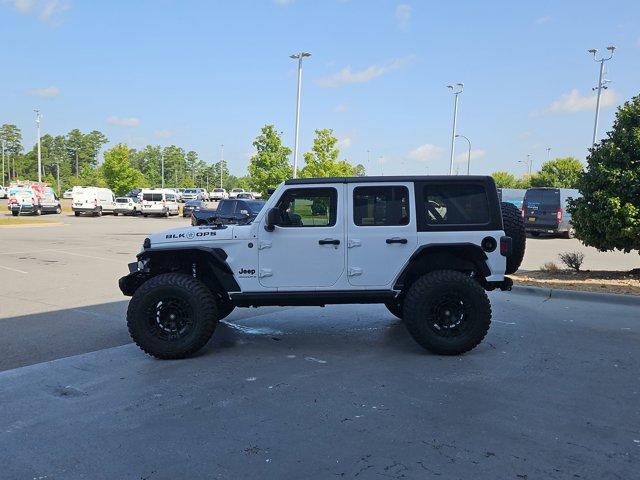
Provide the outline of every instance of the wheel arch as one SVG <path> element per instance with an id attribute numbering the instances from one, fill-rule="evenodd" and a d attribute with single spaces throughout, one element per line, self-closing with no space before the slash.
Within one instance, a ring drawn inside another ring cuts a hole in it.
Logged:
<path id="1" fill-rule="evenodd" d="M 145 263 L 143 270 L 135 271 L 120 279 L 120 289 L 126 295 L 131 296 L 144 282 L 162 273 L 179 272 L 190 274 L 201 281 L 213 292 L 222 292 L 226 293 L 240 291 L 240 288 L 234 277 L 232 270 L 226 261 L 227 255 L 223 249 L 217 248 L 194 247 L 194 248 L 173 248 L 146 250 L 137 255 L 137 260 Z"/>
<path id="2" fill-rule="evenodd" d="M 438 270 L 472 271 L 484 278 L 492 274 L 486 262 L 487 256 L 480 246 L 470 243 L 445 243 L 439 244 L 424 245 L 418 248 L 411 257 L 397 278 L 393 288 L 400 291 L 406 291 L 415 280 L 426 273 Z"/>

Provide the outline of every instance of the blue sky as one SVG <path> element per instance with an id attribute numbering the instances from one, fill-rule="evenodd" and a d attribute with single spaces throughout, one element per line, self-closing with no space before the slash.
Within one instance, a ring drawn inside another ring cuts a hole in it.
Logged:
<path id="1" fill-rule="evenodd" d="M 517 162 L 532 153 L 535 167 L 545 160 L 547 146 L 553 156 L 573 155 L 584 160 L 591 138 L 595 103 L 591 89 L 597 80 L 597 65 L 585 50 L 614 44 L 619 48 L 607 66 L 610 83 L 601 116 L 601 133 L 610 127 L 616 106 L 640 91 L 640 1 L 461 1 L 457 2 L 362 0 L 145 1 L 33 0 L 0 0 L 0 40 L 3 44 L 0 83 L 0 122 L 16 123 L 23 131 L 26 145 L 35 135 L 33 108 L 41 108 L 43 133 L 60 134 L 74 128 L 105 131 L 112 143 L 123 141 L 133 146 L 174 143 L 199 152 L 204 161 L 218 160 L 220 143 L 225 145 L 225 156 L 234 174 L 245 173 L 252 141 L 264 123 L 274 123 L 292 148 L 295 106 L 296 64 L 288 55 L 302 49 L 314 53 L 304 64 L 301 128 L 301 152 L 309 148 L 315 128 L 333 128 L 340 141 L 344 158 L 364 164 L 370 174 L 427 173 L 447 173 L 453 100 L 445 85 L 463 81 L 466 87 L 460 98 L 458 132 L 472 139 L 472 174 L 504 170 L 519 174 L 526 168 Z M 455 145 L 461 172 L 465 171 L 466 143 L 459 140 Z"/>

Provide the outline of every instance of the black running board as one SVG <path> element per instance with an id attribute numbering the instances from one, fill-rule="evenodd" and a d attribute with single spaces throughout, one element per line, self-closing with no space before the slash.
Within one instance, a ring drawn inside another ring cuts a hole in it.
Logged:
<path id="1" fill-rule="evenodd" d="M 295 291 L 273 292 L 256 292 L 234 293 L 230 294 L 231 300 L 234 305 L 238 307 L 281 306 L 323 306 L 329 304 L 368 304 L 383 303 L 392 300 L 396 297 L 397 292 L 390 290 L 359 290 L 355 291 L 347 290 L 339 290 L 337 291 Z"/>

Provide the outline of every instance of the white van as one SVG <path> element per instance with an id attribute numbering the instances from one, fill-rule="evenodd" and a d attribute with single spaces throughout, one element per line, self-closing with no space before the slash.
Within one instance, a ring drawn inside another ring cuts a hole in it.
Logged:
<path id="1" fill-rule="evenodd" d="M 90 213 L 94 216 L 100 216 L 104 213 L 113 213 L 116 207 L 115 197 L 112 191 L 107 188 L 76 186 L 72 188 L 72 209 L 77 218 L 82 213 Z"/>
<path id="2" fill-rule="evenodd" d="M 173 190 L 167 189 L 142 189 L 142 213 L 144 217 L 151 215 L 161 215 L 166 217 L 179 214 L 179 207 L 177 195 Z"/>

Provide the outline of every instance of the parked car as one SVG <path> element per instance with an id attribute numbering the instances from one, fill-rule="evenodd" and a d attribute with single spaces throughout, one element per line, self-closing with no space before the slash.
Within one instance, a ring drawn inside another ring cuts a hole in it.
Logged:
<path id="1" fill-rule="evenodd" d="M 218 201 L 229 198 L 229 196 L 227 192 L 224 188 L 214 188 L 210 193 L 210 199 L 214 201 Z"/>
<path id="2" fill-rule="evenodd" d="M 134 216 L 142 213 L 142 207 L 140 199 L 137 196 L 133 197 L 124 196 L 126 197 L 117 197 L 115 201 L 116 202 L 116 206 L 114 210 L 114 216 L 121 214 Z"/>
<path id="3" fill-rule="evenodd" d="M 249 192 L 253 195 L 253 198 L 258 199 L 259 199 L 263 196 L 262 195 L 260 192 L 252 191 L 253 192 Z"/>
<path id="4" fill-rule="evenodd" d="M 13 216 L 17 216 L 22 213 L 32 213 L 36 215 L 40 215 L 44 213 L 61 213 L 61 205 L 57 196 L 51 187 L 43 183 L 35 182 L 23 182 L 19 183 L 14 183 L 9 186 L 7 207 L 11 212 Z"/>
<path id="5" fill-rule="evenodd" d="M 72 199 L 72 195 L 73 191 L 72 189 L 67 189 L 67 190 L 63 192 L 63 199 Z"/>
<path id="6" fill-rule="evenodd" d="M 248 192 L 240 192 L 242 193 L 238 193 L 236 196 L 237 199 L 246 199 L 251 200 L 255 199 L 255 198 L 252 193 Z"/>
<path id="7" fill-rule="evenodd" d="M 178 201 L 184 204 L 185 200 L 183 196 L 185 189 L 183 188 L 179 188 L 177 189 L 176 189 L 179 194 Z"/>
<path id="8" fill-rule="evenodd" d="M 137 188 L 130 190 L 125 196 L 125 197 L 136 198 L 140 198 L 142 190 L 143 189 Z"/>
<path id="9" fill-rule="evenodd" d="M 76 217 L 80 216 L 83 213 L 89 213 L 95 216 L 100 216 L 104 213 L 113 213 L 116 207 L 115 196 L 111 190 L 107 188 L 91 187 L 77 186 L 72 188 L 72 209 Z"/>
<path id="10" fill-rule="evenodd" d="M 201 200 L 188 200 L 183 207 L 183 217 L 190 217 L 193 211 L 201 210 L 206 208 L 206 203 Z"/>
<path id="11" fill-rule="evenodd" d="M 205 200 L 204 196 L 202 194 L 201 189 L 193 188 L 184 189 L 184 190 L 182 194 L 182 197 L 184 201 L 185 202 L 189 200 Z"/>
<path id="12" fill-rule="evenodd" d="M 235 198 L 239 193 L 243 193 L 245 189 L 241 188 L 233 188 L 229 193 L 229 198 Z"/>
<path id="13" fill-rule="evenodd" d="M 142 213 L 144 217 L 151 215 L 161 215 L 167 217 L 171 215 L 179 215 L 179 207 L 175 192 L 169 189 L 142 189 Z"/>
<path id="14" fill-rule="evenodd" d="M 208 209 L 202 210 L 194 210 L 191 215 L 192 225 L 202 225 L 222 223 L 225 224 L 243 224 L 250 223 L 260 211 L 266 202 L 258 200 L 226 199 L 219 202 L 217 209 L 213 210 Z"/>
<path id="15" fill-rule="evenodd" d="M 182 193 L 180 190 L 182 189 L 175 188 L 171 188 L 169 189 L 176 193 L 176 199 L 178 202 L 182 202 Z"/>
<path id="16" fill-rule="evenodd" d="M 6 187 L 0 185 L 0 198 L 4 199 L 8 198 L 8 191 Z"/>
<path id="17" fill-rule="evenodd" d="M 568 238 L 573 238 L 575 234 L 574 228 L 571 224 L 571 216 L 567 209 L 567 203 L 568 199 L 582 197 L 577 189 L 553 188 L 548 188 L 532 188 L 527 190 L 524 199 L 522 210 L 526 232 L 536 236 L 544 233 L 556 235 L 560 234 Z"/>

